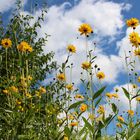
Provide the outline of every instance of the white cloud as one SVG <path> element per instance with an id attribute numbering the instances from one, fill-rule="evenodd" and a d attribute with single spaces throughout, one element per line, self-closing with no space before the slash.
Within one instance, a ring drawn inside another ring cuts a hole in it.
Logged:
<path id="1" fill-rule="evenodd" d="M 44 23 L 42 23 L 42 28 L 38 30 L 39 36 L 43 36 L 45 32 L 46 33 L 50 35 L 51 35 L 48 40 L 48 41 L 45 48 L 44 46 L 44 52 L 46 53 L 49 51 L 53 51 L 56 53 L 55 58 L 58 62 L 58 63 L 62 63 L 66 58 L 67 56 L 66 52 L 66 48 L 68 44 L 73 44 L 78 47 L 77 48 L 77 54 L 73 55 L 71 59 L 74 63 L 73 76 L 73 80 L 77 83 L 80 77 L 81 65 L 82 62 L 85 61 L 85 42 L 83 37 L 79 37 L 79 39 L 75 39 L 79 36 L 78 29 L 79 25 L 84 22 L 88 23 L 93 27 L 94 31 L 94 35 L 92 39 L 90 39 L 91 48 L 93 48 L 93 44 L 91 42 L 95 41 L 99 44 L 103 44 L 106 37 L 112 38 L 114 39 L 117 35 L 121 33 L 122 28 L 124 24 L 122 12 L 123 10 L 127 10 L 131 9 L 129 4 L 121 4 L 109 1 L 103 0 L 96 1 L 94 0 L 81 0 L 78 4 L 73 7 L 71 7 L 70 3 L 67 2 L 60 6 L 53 6 L 48 9 L 48 12 Z M 98 61 L 99 65 L 106 75 L 106 80 L 104 81 L 111 83 L 116 81 L 118 75 L 122 68 L 120 57 L 116 55 L 112 55 L 108 56 L 104 53 L 102 48 L 98 47 L 96 51 L 96 53 L 99 57 L 97 61 Z M 36 18 L 40 13 L 40 11 L 37 11 L 34 16 Z M 66 6 L 70 6 L 70 8 L 66 10 Z"/>
<path id="2" fill-rule="evenodd" d="M 17 0 L 0 0 L 0 12 L 4 12 L 7 11 L 12 8 L 15 7 L 15 2 L 16 4 Z M 22 4 L 25 5 L 27 1 L 28 0 L 22 0 Z"/>

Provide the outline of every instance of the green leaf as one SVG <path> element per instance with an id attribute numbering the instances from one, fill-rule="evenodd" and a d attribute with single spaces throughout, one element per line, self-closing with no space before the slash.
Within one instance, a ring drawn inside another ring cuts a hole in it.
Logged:
<path id="1" fill-rule="evenodd" d="M 86 127 L 91 131 L 93 131 L 93 128 L 91 124 L 83 117 L 82 118 L 84 122 Z"/>
<path id="2" fill-rule="evenodd" d="M 123 90 L 126 97 L 130 100 L 130 95 L 128 91 L 124 88 L 122 87 Z"/>
<path id="3" fill-rule="evenodd" d="M 101 96 L 95 103 L 95 109 L 97 107 L 100 102 L 102 98 Z"/>
<path id="4" fill-rule="evenodd" d="M 102 94 L 106 87 L 105 85 L 104 87 L 103 87 L 96 92 L 93 96 L 92 98 L 93 100 L 97 98 Z"/>
<path id="5" fill-rule="evenodd" d="M 117 106 L 113 103 L 111 104 L 113 112 L 116 113 L 117 113 L 118 109 L 117 111 Z"/>
<path id="6" fill-rule="evenodd" d="M 75 108 L 81 104 L 82 103 L 86 101 L 80 101 L 78 102 L 77 102 L 69 106 L 68 110 Z"/>
<path id="7" fill-rule="evenodd" d="M 71 133 L 68 127 L 65 127 L 64 132 L 69 138 L 71 134 Z"/>

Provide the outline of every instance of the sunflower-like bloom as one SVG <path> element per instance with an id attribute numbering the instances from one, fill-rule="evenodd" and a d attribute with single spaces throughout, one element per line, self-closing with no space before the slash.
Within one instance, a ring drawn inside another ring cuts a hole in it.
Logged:
<path id="1" fill-rule="evenodd" d="M 12 87 L 9 87 L 9 90 L 16 93 L 18 92 L 18 88 L 14 86 L 10 86 Z"/>
<path id="2" fill-rule="evenodd" d="M 57 79 L 61 81 L 65 81 L 66 79 L 65 74 L 63 73 L 61 73 L 57 75 Z"/>
<path id="3" fill-rule="evenodd" d="M 106 95 L 109 99 L 113 99 L 111 98 L 113 97 L 111 93 L 106 93 Z"/>
<path id="4" fill-rule="evenodd" d="M 66 87 L 69 91 L 72 91 L 73 89 L 73 85 L 71 84 L 67 84 Z"/>
<path id="5" fill-rule="evenodd" d="M 9 91 L 6 89 L 2 91 L 4 94 L 9 94 Z"/>
<path id="6" fill-rule="evenodd" d="M 17 47 L 18 50 L 22 52 L 32 52 L 33 51 L 32 47 L 27 43 L 28 42 L 22 41 Z"/>
<path id="7" fill-rule="evenodd" d="M 91 68 L 91 63 L 86 61 L 84 62 L 83 62 L 81 67 L 86 70 L 90 68 Z"/>
<path id="8" fill-rule="evenodd" d="M 117 98 L 119 98 L 119 95 L 117 93 L 113 93 L 112 96 L 112 97 Z"/>
<path id="9" fill-rule="evenodd" d="M 100 105 L 98 110 L 96 111 L 100 114 L 104 114 L 105 113 L 105 109 L 104 106 Z"/>
<path id="10" fill-rule="evenodd" d="M 78 29 L 81 35 L 89 36 L 92 32 L 93 33 L 92 27 L 88 24 L 84 23 L 78 28 L 80 29 Z"/>
<path id="11" fill-rule="evenodd" d="M 98 72 L 96 75 L 99 80 L 100 78 L 100 80 L 105 78 L 105 74 L 102 72 Z"/>
<path id="12" fill-rule="evenodd" d="M 118 121 L 123 122 L 124 122 L 124 118 L 121 116 L 119 116 L 117 117 Z"/>
<path id="13" fill-rule="evenodd" d="M 67 136 L 64 136 L 63 140 L 69 140 Z"/>
<path id="14" fill-rule="evenodd" d="M 127 111 L 128 115 L 133 116 L 134 115 L 134 111 L 133 110 L 129 110 Z"/>
<path id="15" fill-rule="evenodd" d="M 140 49 L 139 48 L 135 50 L 134 51 L 135 56 L 139 56 L 140 58 Z"/>
<path id="16" fill-rule="evenodd" d="M 85 99 L 83 98 L 85 97 L 80 94 L 76 94 L 74 98 L 77 99 Z"/>
<path id="17" fill-rule="evenodd" d="M 67 50 L 72 53 L 76 53 L 76 47 L 75 46 L 70 44 L 69 46 L 68 44 Z"/>
<path id="18" fill-rule="evenodd" d="M 122 128 L 122 124 L 121 123 L 117 123 L 116 125 L 118 128 Z"/>
<path id="19" fill-rule="evenodd" d="M 39 90 L 40 93 L 46 93 L 46 89 L 44 87 L 40 87 Z"/>
<path id="20" fill-rule="evenodd" d="M 4 38 L 6 39 L 2 39 L 1 43 L 2 47 L 6 48 L 10 48 L 12 45 L 12 41 L 8 38 Z"/>
<path id="21" fill-rule="evenodd" d="M 137 80 L 139 83 L 140 81 L 140 75 Z"/>
<path id="22" fill-rule="evenodd" d="M 16 100 L 16 105 L 21 105 L 22 102 L 20 100 Z"/>
<path id="23" fill-rule="evenodd" d="M 127 19 L 126 23 L 128 27 L 131 27 L 135 29 L 139 24 L 139 20 L 136 18 L 132 18 L 128 20 Z"/>
<path id="24" fill-rule="evenodd" d="M 136 32 L 132 32 L 129 36 L 130 43 L 137 48 L 140 44 L 140 37 L 138 33 Z"/>
<path id="25" fill-rule="evenodd" d="M 140 97 L 137 97 L 136 100 L 140 102 Z"/>
<path id="26" fill-rule="evenodd" d="M 81 112 L 85 112 L 87 109 L 87 105 L 85 104 L 81 104 L 80 109 Z"/>
<path id="27" fill-rule="evenodd" d="M 74 116 L 71 114 L 69 114 L 68 117 L 71 121 L 72 120 L 74 119 Z"/>
<path id="28" fill-rule="evenodd" d="M 30 99 L 31 97 L 32 99 L 32 95 L 30 93 L 26 93 L 25 96 Z"/>
<path id="29" fill-rule="evenodd" d="M 28 78 L 29 81 L 32 81 L 33 77 L 29 75 Z"/>
<path id="30" fill-rule="evenodd" d="M 78 122 L 71 122 L 69 125 L 73 127 L 78 125 Z"/>
<path id="31" fill-rule="evenodd" d="M 133 84 L 132 86 L 135 90 L 138 86 L 136 84 Z"/>

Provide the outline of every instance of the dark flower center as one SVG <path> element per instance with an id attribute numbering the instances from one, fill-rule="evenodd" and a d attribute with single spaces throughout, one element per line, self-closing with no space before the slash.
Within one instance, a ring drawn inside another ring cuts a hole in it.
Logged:
<path id="1" fill-rule="evenodd" d="M 8 43 L 8 42 L 6 42 L 5 44 L 7 47 Z"/>

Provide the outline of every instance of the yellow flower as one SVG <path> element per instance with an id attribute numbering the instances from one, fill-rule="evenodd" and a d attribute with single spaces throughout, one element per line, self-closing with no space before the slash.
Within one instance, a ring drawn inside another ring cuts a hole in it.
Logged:
<path id="1" fill-rule="evenodd" d="M 86 70 L 90 68 L 91 68 L 91 63 L 86 61 L 84 62 L 83 62 L 81 67 Z"/>
<path id="2" fill-rule="evenodd" d="M 96 111 L 100 114 L 104 114 L 105 112 L 104 106 L 100 105 L 98 110 Z"/>
<path id="3" fill-rule="evenodd" d="M 78 125 L 78 122 L 71 122 L 69 125 L 73 127 Z"/>
<path id="4" fill-rule="evenodd" d="M 27 93 L 25 94 L 27 98 L 32 98 L 32 95 L 29 93 Z"/>
<path id="5" fill-rule="evenodd" d="M 106 96 L 111 99 L 113 97 L 111 93 L 106 93 Z"/>
<path id="6" fill-rule="evenodd" d="M 63 140 L 69 140 L 67 136 L 64 136 Z"/>
<path id="7" fill-rule="evenodd" d="M 137 80 L 139 83 L 140 81 L 140 75 Z"/>
<path id="8" fill-rule="evenodd" d="M 16 86 L 12 86 L 8 89 L 11 91 L 17 93 L 18 92 L 18 88 L 14 87 Z"/>
<path id="9" fill-rule="evenodd" d="M 136 84 L 134 84 L 132 85 L 134 89 L 138 87 Z"/>
<path id="10" fill-rule="evenodd" d="M 66 78 L 64 73 L 61 73 L 57 75 L 57 79 L 63 81 L 65 81 Z"/>
<path id="11" fill-rule="evenodd" d="M 71 84 L 67 84 L 66 87 L 69 91 L 72 91 L 73 89 L 73 85 Z"/>
<path id="12" fill-rule="evenodd" d="M 115 98 L 119 98 L 118 94 L 117 93 L 113 93 L 112 96 Z"/>
<path id="13" fill-rule="evenodd" d="M 136 51 L 135 49 L 134 52 L 135 56 L 139 56 L 140 58 L 140 51 L 139 47 Z"/>
<path id="14" fill-rule="evenodd" d="M 122 124 L 121 123 L 117 123 L 116 125 L 118 128 L 122 128 Z"/>
<path id="15" fill-rule="evenodd" d="M 28 80 L 32 81 L 31 80 L 33 79 L 32 76 L 29 75 L 28 78 Z"/>
<path id="16" fill-rule="evenodd" d="M 98 72 L 96 76 L 99 78 L 97 79 L 104 79 L 105 78 L 105 74 L 102 72 Z"/>
<path id="17" fill-rule="evenodd" d="M 32 52 L 33 51 L 32 47 L 27 43 L 28 42 L 22 41 L 17 47 L 18 50 L 22 52 Z"/>
<path id="18" fill-rule="evenodd" d="M 95 115 L 90 113 L 89 114 L 89 118 L 90 120 L 94 120 L 95 119 Z"/>
<path id="19" fill-rule="evenodd" d="M 8 38 L 4 38 L 6 39 L 2 39 L 1 44 L 4 48 L 10 48 L 12 45 L 12 41 Z"/>
<path id="20" fill-rule="evenodd" d="M 87 36 L 91 34 L 92 32 L 93 34 L 93 31 L 90 25 L 85 23 L 84 23 L 78 28 L 80 29 L 78 29 L 81 35 L 83 35 Z"/>
<path id="21" fill-rule="evenodd" d="M 21 105 L 21 101 L 17 100 L 16 99 L 16 104 L 19 105 Z"/>
<path id="22" fill-rule="evenodd" d="M 72 53 L 76 53 L 76 47 L 75 46 L 70 44 L 69 46 L 68 44 L 67 50 Z"/>
<path id="23" fill-rule="evenodd" d="M 77 99 L 85 99 L 83 98 L 85 97 L 80 94 L 76 94 L 74 98 Z"/>
<path id="24" fill-rule="evenodd" d="M 129 110 L 127 111 L 128 115 L 133 116 L 134 115 L 134 111 L 133 110 Z"/>
<path id="25" fill-rule="evenodd" d="M 8 94 L 9 92 L 9 91 L 5 89 L 6 90 L 3 90 L 4 95 L 5 94 Z"/>
<path id="26" fill-rule="evenodd" d="M 138 33 L 137 32 L 133 32 L 129 35 L 129 39 L 133 46 L 138 47 L 140 44 L 140 37 Z"/>
<path id="27" fill-rule="evenodd" d="M 81 104 L 80 109 L 81 112 L 85 112 L 87 109 L 87 105 L 85 104 Z"/>
<path id="28" fill-rule="evenodd" d="M 118 121 L 123 122 L 124 122 L 124 118 L 121 116 L 119 116 L 117 117 Z"/>
<path id="29" fill-rule="evenodd" d="M 136 28 L 139 24 L 139 20 L 136 18 L 132 18 L 128 20 L 127 19 L 126 23 L 128 27 L 131 27 Z"/>
<path id="30" fill-rule="evenodd" d="M 140 102 L 140 97 L 137 97 L 136 100 Z"/>
<path id="31" fill-rule="evenodd" d="M 39 91 L 35 91 L 36 96 L 40 98 L 41 98 L 41 95 Z"/>
<path id="32" fill-rule="evenodd" d="M 75 119 L 74 118 L 74 116 L 70 114 L 69 113 L 68 118 L 71 120 Z"/>
<path id="33" fill-rule="evenodd" d="M 39 90 L 40 93 L 46 93 L 46 89 L 42 87 L 40 87 Z"/>

